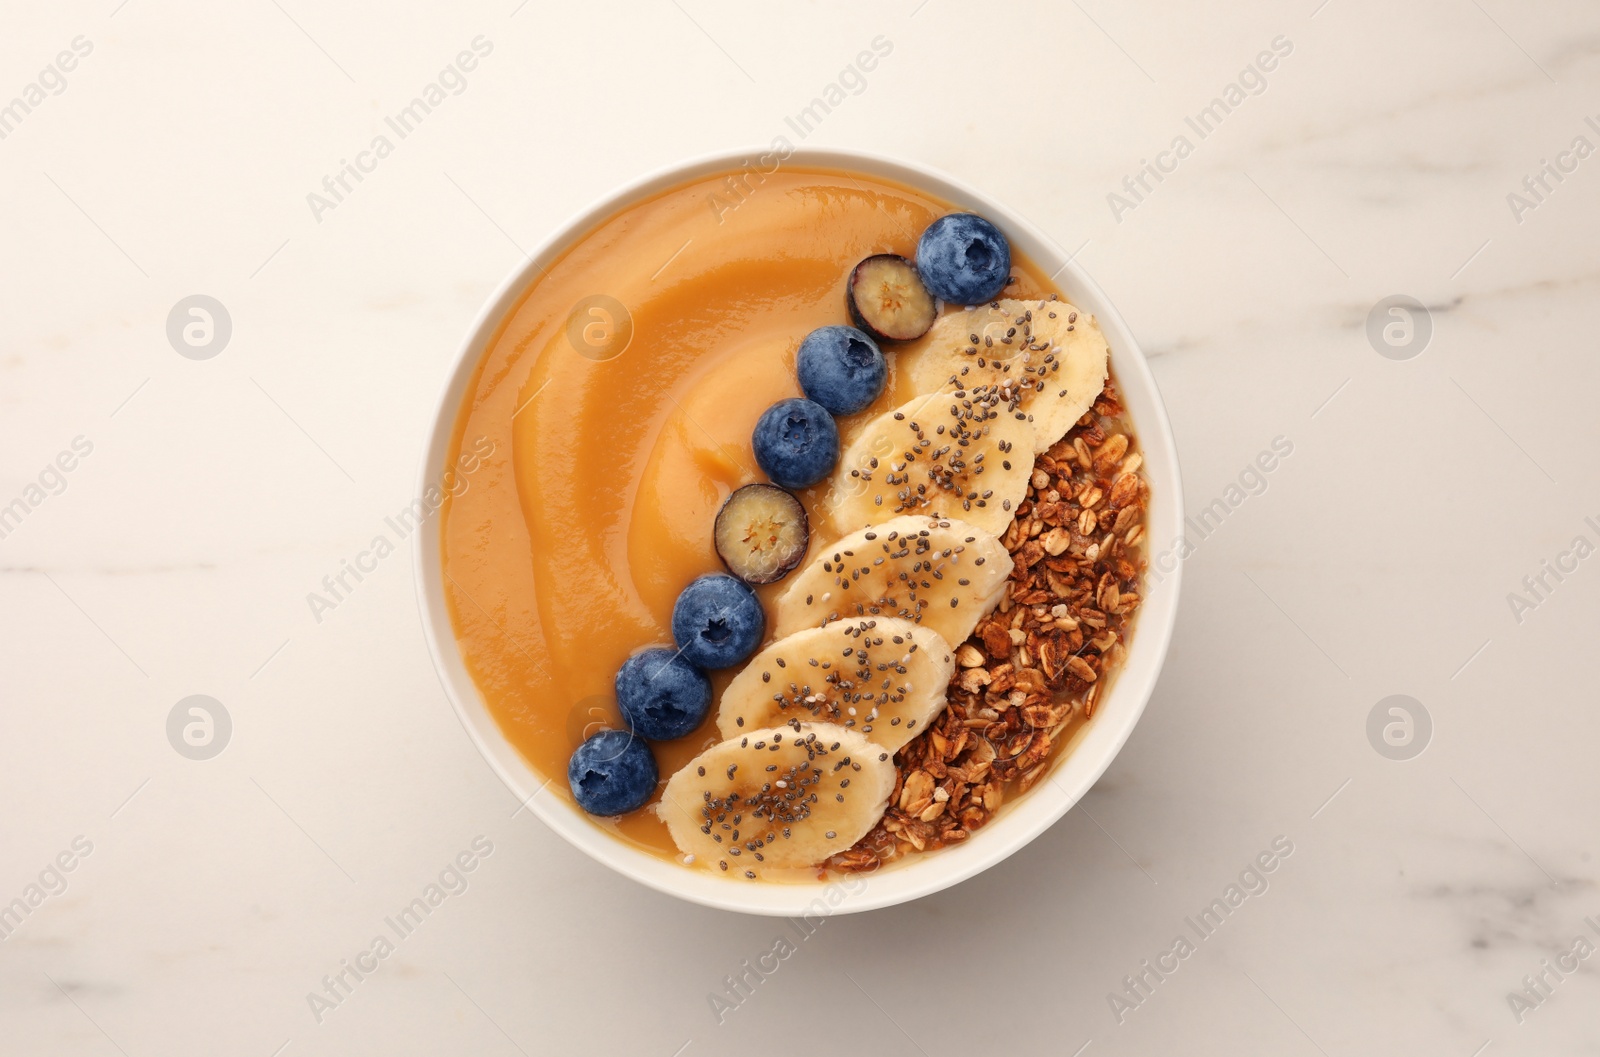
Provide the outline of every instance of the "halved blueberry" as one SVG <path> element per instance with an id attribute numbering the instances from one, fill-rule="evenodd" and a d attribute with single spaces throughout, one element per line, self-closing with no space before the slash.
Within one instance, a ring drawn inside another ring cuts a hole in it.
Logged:
<path id="1" fill-rule="evenodd" d="M 575 800 L 587 813 L 603 816 L 613 816 L 633 811 L 646 803 L 654 792 L 658 779 L 657 765 L 647 744 L 640 738 L 626 731 L 603 730 L 588 739 L 572 754 L 568 769 L 569 784 Z"/>
<path id="2" fill-rule="evenodd" d="M 920 337 L 931 328 L 937 316 L 937 304 L 923 283 L 911 261 L 894 254 L 880 254 L 863 259 L 851 273 L 847 293 L 847 303 L 852 319 L 865 331 L 878 340 L 907 341 Z"/>
<path id="3" fill-rule="evenodd" d="M 837 427 L 832 417 L 824 407 L 810 399 L 790 398 L 778 402 L 761 415 L 753 432 L 752 445 L 756 460 L 774 483 L 787 488 L 806 488 L 826 478 L 838 460 L 840 449 Z"/>
<path id="4" fill-rule="evenodd" d="M 946 302 L 969 305 L 991 301 L 999 295 L 1009 281 L 1011 262 L 1010 247 L 1003 234 L 989 221 L 975 214 L 955 213 L 938 218 L 924 231 L 918 243 L 916 266 L 922 281 L 929 291 Z"/>
<path id="5" fill-rule="evenodd" d="M 697 728 L 710 709 L 712 690 L 708 676 L 672 648 L 652 648 L 630 656 L 618 670 L 614 683 L 617 702 L 627 725 L 637 735 L 659 741 L 682 737 Z"/>
<path id="6" fill-rule="evenodd" d="M 870 405 L 882 391 L 887 377 L 887 367 L 883 355 L 871 337 L 854 327 L 835 325 L 814 329 L 802 342 L 797 353 L 797 374 L 800 385 L 808 397 L 834 415 L 852 414 Z"/>
<path id="7" fill-rule="evenodd" d="M 775 485 L 764 483 L 751 483 L 736 489 L 723 504 L 714 523 L 714 541 L 717 552 L 732 573 L 748 584 L 766 584 L 780 580 L 799 564 L 807 550 L 809 539 L 809 521 L 804 507 L 792 493 Z"/>
<path id="8" fill-rule="evenodd" d="M 726 668 L 742 662 L 752 654 L 764 635 L 765 619 L 761 603 L 751 588 L 733 576 L 717 573 L 698 577 L 679 595 L 672 613 L 672 633 L 683 657 L 704 669 Z"/>

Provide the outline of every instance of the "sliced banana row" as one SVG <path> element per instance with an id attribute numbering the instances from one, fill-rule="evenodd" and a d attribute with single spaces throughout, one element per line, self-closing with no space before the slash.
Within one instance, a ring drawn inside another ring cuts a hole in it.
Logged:
<path id="1" fill-rule="evenodd" d="M 707 867 L 756 878 L 763 870 L 812 866 L 852 846 L 870 831 L 885 811 L 897 777 L 890 750 L 871 743 L 863 734 L 833 724 L 801 724 L 798 730 L 780 727 L 749 731 L 704 751 L 669 780 L 656 809 L 679 849 Z"/>
<path id="2" fill-rule="evenodd" d="M 936 632 L 897 617 L 858 617 L 796 632 L 777 641 L 755 656 L 721 694 L 717 727 L 724 738 L 734 738 L 749 730 L 785 725 L 798 729 L 804 723 L 827 722 L 858 731 L 892 754 L 925 729 L 946 704 L 945 693 L 954 668 L 954 653 L 948 642 Z"/>

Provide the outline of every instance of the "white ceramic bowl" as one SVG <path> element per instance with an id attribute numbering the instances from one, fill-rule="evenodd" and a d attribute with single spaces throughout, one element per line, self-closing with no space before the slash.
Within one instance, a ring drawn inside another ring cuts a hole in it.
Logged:
<path id="1" fill-rule="evenodd" d="M 656 890 L 711 907 L 758 914 L 793 916 L 861 911 L 905 902 L 947 888 L 996 864 L 1027 844 L 1065 814 L 1103 773 L 1131 733 L 1156 682 L 1168 645 L 1178 605 L 1181 566 L 1148 579 L 1124 666 L 1067 756 L 1056 763 L 1052 776 L 1006 806 L 965 844 L 917 856 L 869 875 L 856 875 L 846 883 L 757 883 L 687 868 L 634 848 L 589 822 L 573 804 L 541 787 L 546 783 L 503 736 L 462 661 L 445 602 L 437 522 L 415 535 L 414 556 L 423 626 L 441 681 L 469 735 L 511 792 L 563 838 L 601 863 Z M 939 172 L 874 154 L 846 150 L 796 149 L 783 165 L 828 167 L 892 179 L 989 218 L 1047 275 L 1054 273 L 1062 291 L 1076 306 L 1093 313 L 1111 345 L 1112 364 L 1141 443 L 1152 494 L 1147 527 L 1147 554 L 1172 558 L 1182 529 L 1181 483 L 1172 432 L 1154 378 L 1131 333 L 1102 291 L 1059 245 L 1006 205 Z M 605 218 L 642 198 L 707 174 L 736 168 L 766 153 L 759 149 L 719 154 L 665 168 L 609 195 L 549 236 L 527 263 L 513 272 L 481 310 L 457 353 L 430 428 L 417 494 L 442 477 L 450 437 L 467 385 L 499 322 L 542 268 Z"/>

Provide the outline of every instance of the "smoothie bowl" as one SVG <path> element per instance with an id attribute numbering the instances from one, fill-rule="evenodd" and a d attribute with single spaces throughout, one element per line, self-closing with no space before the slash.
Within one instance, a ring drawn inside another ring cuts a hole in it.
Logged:
<path id="1" fill-rule="evenodd" d="M 446 385 L 425 454 L 421 494 L 438 497 L 438 526 L 415 537 L 422 618 L 440 677 L 470 736 L 519 801 L 586 854 L 653 888 L 710 906 L 766 914 L 868 910 L 938 891 L 1007 857 L 1063 815 L 1104 771 L 1133 728 L 1155 684 L 1175 617 L 1181 571 L 1169 565 L 1181 528 L 1180 482 L 1170 430 L 1153 378 L 1126 327 L 1090 279 L 1023 218 L 948 177 L 867 154 L 787 148 L 678 165 L 616 193 L 564 227 L 507 280 L 473 324 Z"/>

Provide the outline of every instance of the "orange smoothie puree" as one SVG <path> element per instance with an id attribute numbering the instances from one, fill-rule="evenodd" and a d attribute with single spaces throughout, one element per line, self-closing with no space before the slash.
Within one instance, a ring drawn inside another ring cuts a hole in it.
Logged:
<path id="1" fill-rule="evenodd" d="M 725 497 L 741 484 L 764 480 L 749 443 L 756 418 L 776 400 L 801 395 L 793 363 L 801 338 L 819 326 L 849 323 L 844 289 L 851 267 L 871 253 L 913 254 L 921 230 L 958 206 L 891 182 L 840 171 L 786 167 L 766 175 L 747 170 L 700 179 L 628 206 L 586 234 L 530 285 L 490 343 L 459 412 L 447 463 L 493 446 L 465 492 L 450 498 L 441 515 L 445 591 L 464 662 L 505 735 L 549 785 L 540 795 L 570 798 L 565 769 L 572 751 L 600 725 L 622 726 L 611 692 L 615 671 L 630 654 L 649 645 L 671 645 L 670 616 L 676 596 L 695 576 L 724 569 L 713 547 L 713 520 Z M 664 855 L 677 856 L 665 827 L 648 807 L 618 819 L 594 819 L 623 839 Z M 717 740 L 714 707 L 700 729 L 685 738 L 652 745 L 663 780 Z M 893 343 L 882 345 L 891 371 L 885 391 L 872 407 L 838 421 L 844 447 L 864 423 L 912 395 L 897 382 Z M 1033 263 L 1016 255 L 1006 296 L 1036 298 L 1057 292 Z M 800 494 L 812 516 L 812 552 L 839 534 L 813 511 L 824 484 Z M 757 589 L 770 615 L 784 581 Z M 719 697 L 736 669 L 711 674 Z"/>

